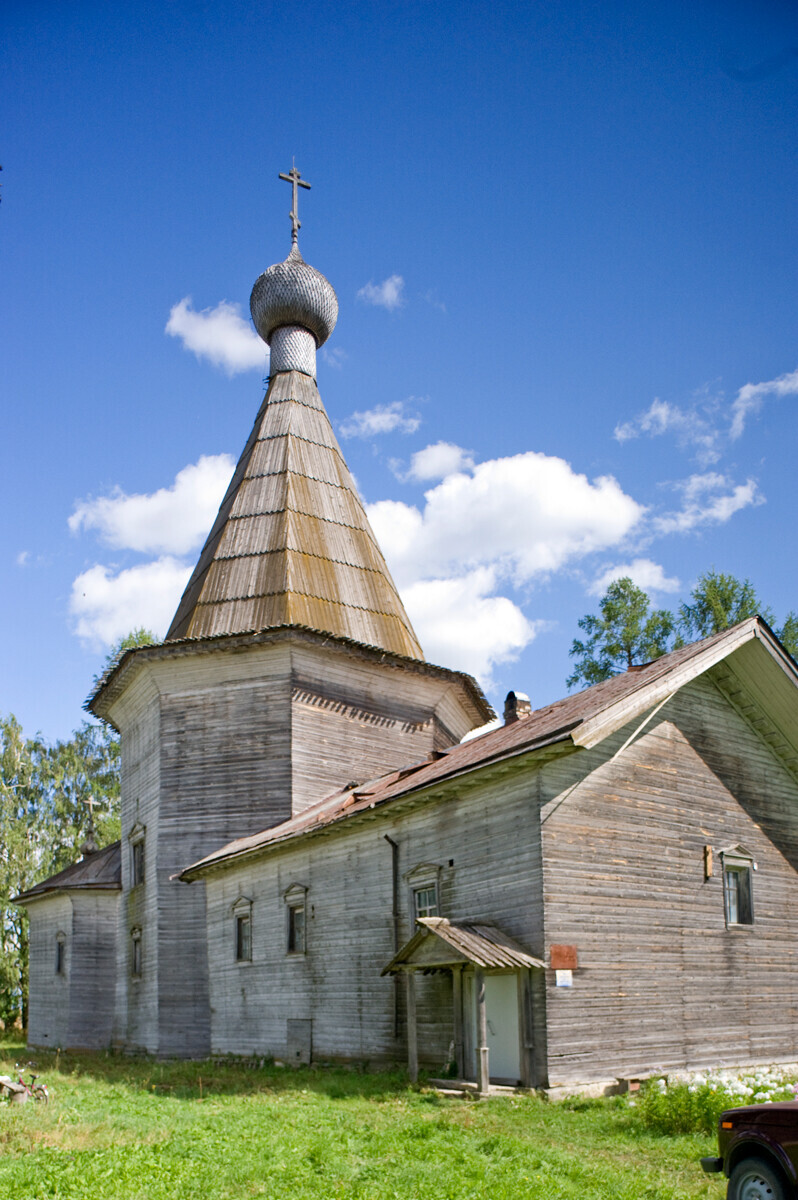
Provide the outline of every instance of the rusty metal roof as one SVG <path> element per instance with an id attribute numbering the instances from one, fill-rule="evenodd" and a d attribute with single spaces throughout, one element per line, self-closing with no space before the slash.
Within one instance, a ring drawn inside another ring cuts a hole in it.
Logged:
<path id="1" fill-rule="evenodd" d="M 531 955 L 517 942 L 492 923 L 468 923 L 452 924 L 445 917 L 418 918 L 416 924 L 421 927 L 383 969 L 381 974 L 386 975 L 409 969 L 432 969 L 460 964 L 466 962 L 485 969 L 513 969 L 530 967 L 545 968 L 545 962 Z"/>
<path id="2" fill-rule="evenodd" d="M 748 641 L 757 640 L 782 657 L 794 683 L 798 684 L 796 668 L 761 618 L 755 617 L 627 672 L 541 708 L 522 719 L 483 734 L 376 779 L 336 791 L 284 823 L 234 841 L 186 868 L 179 876 L 187 881 L 222 863 L 264 851 L 269 847 L 317 832 L 366 811 L 481 768 L 519 756 L 566 753 L 585 745 L 584 734 L 611 713 L 615 723 L 602 726 L 599 735 L 592 735 L 593 743 L 672 691 L 732 653 Z"/>
<path id="3" fill-rule="evenodd" d="M 327 416 L 314 380 L 298 371 L 275 374 L 210 533 L 168 633 L 166 641 L 254 632 L 284 626 L 302 626 L 421 661 L 423 654 L 378 545 Z"/>
<path id="4" fill-rule="evenodd" d="M 80 862 L 73 864 L 63 870 L 13 898 L 15 903 L 23 904 L 51 893 L 64 890 L 121 890 L 121 842 L 117 841 L 90 855 L 85 856 Z"/>

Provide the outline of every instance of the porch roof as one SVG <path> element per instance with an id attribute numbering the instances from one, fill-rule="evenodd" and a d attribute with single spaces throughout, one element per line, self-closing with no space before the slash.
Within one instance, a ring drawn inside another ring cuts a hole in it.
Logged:
<path id="1" fill-rule="evenodd" d="M 490 922 L 453 925 L 448 919 L 439 917 L 417 918 L 418 930 L 383 969 L 381 975 L 395 974 L 403 971 L 433 969 L 468 964 L 487 969 L 545 968 L 545 963 L 527 952 L 515 941 Z"/>

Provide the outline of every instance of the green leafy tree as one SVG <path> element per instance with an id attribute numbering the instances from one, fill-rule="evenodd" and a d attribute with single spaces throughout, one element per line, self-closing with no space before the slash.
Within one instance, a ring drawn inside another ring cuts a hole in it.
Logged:
<path id="1" fill-rule="evenodd" d="M 579 620 L 578 626 L 587 636 L 583 639 L 575 639 L 569 654 L 577 660 L 574 670 L 567 682 L 569 687 L 582 683 L 590 685 L 600 682 L 631 666 L 656 659 L 669 650 L 675 633 L 675 620 L 672 613 L 663 609 L 651 610 L 648 595 L 627 576 L 611 582 L 599 605 L 599 615 L 589 614 Z"/>
<path id="2" fill-rule="evenodd" d="M 761 601 L 752 582 L 748 579 L 740 580 L 732 575 L 718 572 L 713 568 L 699 577 L 691 595 L 691 603 L 681 605 L 678 624 L 685 638 L 691 640 L 711 635 L 755 615 L 759 615 L 771 625 L 789 653 L 795 658 L 798 653 L 798 612 L 789 611 L 781 628 L 776 628 L 773 610 Z"/>
<path id="3" fill-rule="evenodd" d="M 133 630 L 116 642 L 107 655 L 101 672 L 94 677 L 93 683 L 94 689 L 98 686 L 101 680 L 118 662 L 126 651 L 142 646 L 159 644 L 161 640 L 145 627 L 140 627 Z"/>
<path id="4" fill-rule="evenodd" d="M 781 628 L 777 633 L 781 641 L 792 657 L 798 660 L 798 614 L 794 611 L 790 611 L 785 619 L 785 621 Z"/>
<path id="5" fill-rule="evenodd" d="M 748 579 L 739 580 L 734 575 L 721 573 L 712 568 L 699 577 L 691 595 L 691 603 L 681 604 L 679 612 L 679 626 L 686 640 L 696 640 L 721 631 L 741 621 L 758 614 L 772 625 L 775 619 L 771 609 L 761 601 L 752 582 Z"/>
<path id="6" fill-rule="evenodd" d="M 5 1026 L 24 1019 L 24 999 L 27 993 L 28 955 L 26 914 L 11 903 L 11 897 L 36 883 L 46 857 L 42 842 L 40 767 L 44 746 L 39 739 L 26 739 L 16 718 L 10 716 L 0 721 L 0 1020 Z"/>

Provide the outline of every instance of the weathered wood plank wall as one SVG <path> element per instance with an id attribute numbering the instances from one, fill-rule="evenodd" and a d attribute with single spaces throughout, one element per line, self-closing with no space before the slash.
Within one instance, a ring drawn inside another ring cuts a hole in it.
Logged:
<path id="1" fill-rule="evenodd" d="M 577 945 L 579 961 L 572 989 L 547 987 L 549 1070 L 552 1085 L 635 1074 L 661 1068 L 794 1060 L 798 1054 L 798 967 L 794 950 L 798 936 L 798 877 L 788 858 L 796 859 L 798 787 L 769 748 L 727 703 L 710 680 L 703 677 L 681 691 L 634 743 L 615 760 L 598 766 L 557 808 L 558 800 L 572 785 L 580 763 L 570 760 L 546 767 L 541 778 L 553 811 L 543 826 L 546 950 L 553 942 Z M 759 866 L 753 877 L 755 924 L 726 929 L 719 851 L 738 842 L 750 850 Z M 704 845 L 714 847 L 714 877 L 704 881 Z M 627 728 L 612 740 L 619 747 L 632 730 Z M 780 850 L 764 830 L 780 839 Z"/>

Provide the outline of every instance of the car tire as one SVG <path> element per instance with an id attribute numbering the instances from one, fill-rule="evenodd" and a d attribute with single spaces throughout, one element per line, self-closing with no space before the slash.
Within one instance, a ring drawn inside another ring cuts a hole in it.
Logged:
<path id="1" fill-rule="evenodd" d="M 729 1178 L 727 1193 L 727 1200 L 790 1200 L 793 1193 L 787 1189 L 779 1170 L 759 1158 L 747 1158 L 737 1163 L 733 1169 Z"/>

